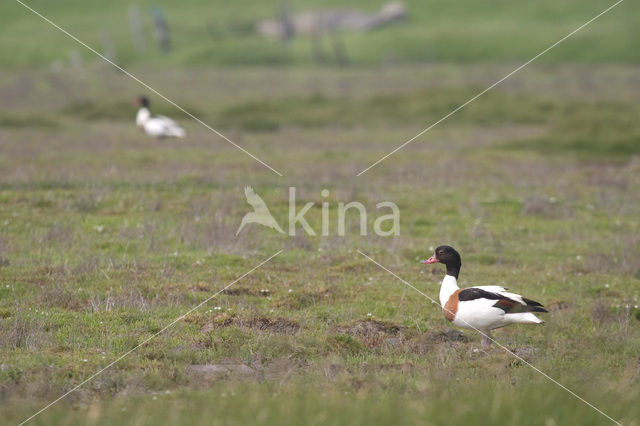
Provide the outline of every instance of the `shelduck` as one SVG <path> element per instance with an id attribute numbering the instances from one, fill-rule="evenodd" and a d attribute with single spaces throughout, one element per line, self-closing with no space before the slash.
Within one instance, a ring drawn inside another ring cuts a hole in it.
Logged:
<path id="1" fill-rule="evenodd" d="M 148 135 L 158 139 L 170 137 L 175 137 L 182 138 L 186 135 L 186 131 L 173 120 L 165 116 L 159 115 L 152 117 L 149 106 L 149 99 L 145 96 L 140 96 L 135 100 L 140 107 L 137 113 L 136 120 L 137 126 L 143 130 Z"/>
<path id="2" fill-rule="evenodd" d="M 421 262 L 425 264 L 442 263 L 446 265 L 446 274 L 442 282 L 439 297 L 445 318 L 458 327 L 480 331 L 482 335 L 482 346 L 487 347 L 490 343 L 490 331 L 513 323 L 534 324 L 540 324 L 544 323 L 532 312 L 548 312 L 540 303 L 507 291 L 507 289 L 500 286 L 476 286 L 463 289 L 459 288 L 457 282 L 461 266 L 461 258 L 458 252 L 450 246 L 443 245 L 436 248 L 433 256 Z"/>

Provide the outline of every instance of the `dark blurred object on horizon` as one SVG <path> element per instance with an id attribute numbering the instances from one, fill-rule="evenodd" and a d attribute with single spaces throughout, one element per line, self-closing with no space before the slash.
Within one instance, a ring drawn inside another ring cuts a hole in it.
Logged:
<path id="1" fill-rule="evenodd" d="M 171 45 L 170 41 L 168 25 L 163 11 L 158 7 L 154 7 L 152 10 L 152 16 L 155 30 L 154 35 L 160 46 L 162 53 L 168 53 L 171 49 Z"/>

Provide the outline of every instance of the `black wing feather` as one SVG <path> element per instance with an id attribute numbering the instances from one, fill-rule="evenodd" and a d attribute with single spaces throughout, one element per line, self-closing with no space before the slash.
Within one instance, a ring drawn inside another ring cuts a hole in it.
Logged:
<path id="1" fill-rule="evenodd" d="M 467 301 L 474 300 L 482 298 L 491 300 L 495 300 L 504 299 L 505 297 L 496 293 L 491 292 L 478 288 L 471 287 L 461 291 L 458 295 L 459 301 Z"/>
<path id="2" fill-rule="evenodd" d="M 526 298 L 522 298 L 527 305 L 523 305 L 519 302 L 500 294 L 488 291 L 478 288 L 471 287 L 463 290 L 458 294 L 459 301 L 469 301 L 484 298 L 482 299 L 496 300 L 496 302 L 493 306 L 503 310 L 506 313 L 531 312 L 547 312 L 541 303 Z"/>

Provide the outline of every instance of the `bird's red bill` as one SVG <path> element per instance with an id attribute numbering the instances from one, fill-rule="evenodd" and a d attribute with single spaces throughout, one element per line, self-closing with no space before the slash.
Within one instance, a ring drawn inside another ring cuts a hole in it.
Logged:
<path id="1" fill-rule="evenodd" d="M 438 260 L 435 255 L 433 257 L 432 255 L 429 259 L 425 260 L 422 261 L 423 264 L 428 264 L 437 263 L 438 261 Z"/>

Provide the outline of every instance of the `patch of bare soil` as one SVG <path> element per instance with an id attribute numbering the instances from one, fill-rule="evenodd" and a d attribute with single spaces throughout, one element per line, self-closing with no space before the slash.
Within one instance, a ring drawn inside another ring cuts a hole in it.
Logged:
<path id="1" fill-rule="evenodd" d="M 208 334 L 216 328 L 228 326 L 232 324 L 235 317 L 227 313 L 220 313 L 215 315 L 212 321 L 208 321 L 201 325 L 200 332 L 204 334 Z M 201 324 L 195 320 L 194 322 Z"/>
<path id="2" fill-rule="evenodd" d="M 299 369 L 305 366 L 299 363 L 299 362 L 286 357 L 272 359 L 264 363 L 261 360 L 261 354 L 254 354 L 248 362 L 244 362 L 232 359 L 224 360 L 214 364 L 207 364 L 191 365 L 188 369 L 193 378 L 203 382 L 207 382 L 228 379 L 250 379 L 259 381 L 266 380 L 286 379 L 295 373 Z"/>
<path id="3" fill-rule="evenodd" d="M 315 304 L 325 302 L 335 297 L 336 293 L 336 289 L 333 287 L 320 287 L 312 290 L 308 289 L 289 293 L 285 299 L 280 302 L 279 306 L 286 307 L 292 309 L 303 309 L 310 306 L 314 306 Z"/>
<path id="4" fill-rule="evenodd" d="M 192 375 L 203 381 L 218 380 L 232 376 L 242 378 L 257 378 L 259 372 L 249 365 L 232 360 L 225 360 L 215 364 L 211 364 L 193 365 L 189 367 L 189 370 Z"/>
<path id="5" fill-rule="evenodd" d="M 229 288 L 222 291 L 222 294 L 233 296 L 251 295 L 258 295 L 258 292 L 254 291 L 249 288 L 239 287 L 235 287 L 233 288 Z"/>
<path id="6" fill-rule="evenodd" d="M 370 372 L 393 371 L 397 371 L 406 374 L 412 373 L 416 367 L 410 362 L 403 362 L 405 363 L 393 364 L 363 364 L 365 371 Z"/>
<path id="7" fill-rule="evenodd" d="M 406 327 L 388 322 L 373 320 L 357 321 L 348 325 L 335 327 L 329 332 L 333 334 L 344 334 L 359 338 L 364 346 L 370 348 L 379 346 L 385 344 L 392 346 L 399 346 L 403 344 L 406 338 L 405 334 Z"/>
<path id="8" fill-rule="evenodd" d="M 263 331 L 270 331 L 285 334 L 294 334 L 301 328 L 297 322 L 283 318 L 254 317 L 250 319 L 237 319 L 234 323 L 240 326 L 246 327 Z"/>
<path id="9" fill-rule="evenodd" d="M 194 291 L 209 292 L 213 290 L 210 284 L 202 282 L 195 283 L 190 283 L 178 284 L 170 285 L 166 287 L 167 290 L 176 291 Z"/>
<path id="10" fill-rule="evenodd" d="M 284 318 L 252 317 L 253 318 L 240 318 L 226 313 L 216 314 L 213 320 L 202 325 L 201 330 L 202 333 L 208 333 L 216 328 L 225 327 L 232 325 L 263 331 L 268 331 L 283 334 L 294 334 L 300 329 L 300 325 L 295 321 Z"/>
<path id="11" fill-rule="evenodd" d="M 426 354 L 426 353 L 431 351 L 437 345 L 455 343 L 460 342 L 464 343 L 468 341 L 467 337 L 460 331 L 453 329 L 447 329 L 442 331 L 436 331 L 425 333 L 411 339 L 407 343 L 408 347 L 411 352 L 420 355 Z"/>
<path id="12" fill-rule="evenodd" d="M 529 347 L 523 347 L 519 348 L 511 349 L 511 352 L 520 358 L 528 362 L 532 360 L 533 357 L 539 352 L 538 348 L 527 346 Z M 518 366 L 522 364 L 522 362 L 519 358 L 518 360 L 512 362 L 509 366 Z"/>
<path id="13" fill-rule="evenodd" d="M 546 307 L 550 312 L 554 312 L 559 311 L 566 310 L 571 308 L 571 305 L 567 302 L 560 300 L 558 301 L 554 301 L 548 304 Z"/>

